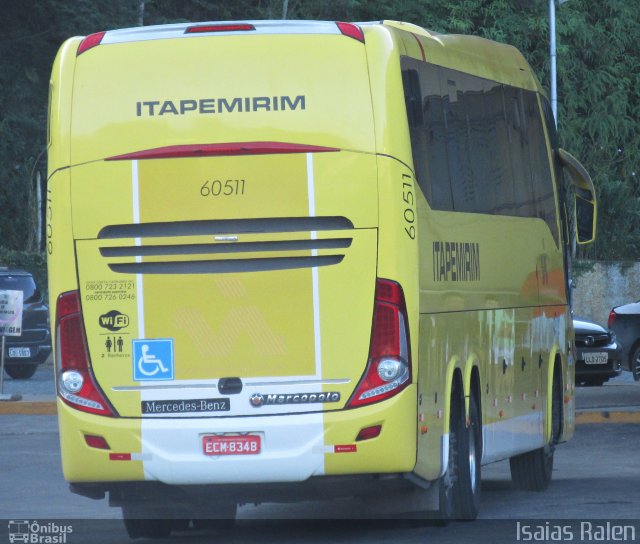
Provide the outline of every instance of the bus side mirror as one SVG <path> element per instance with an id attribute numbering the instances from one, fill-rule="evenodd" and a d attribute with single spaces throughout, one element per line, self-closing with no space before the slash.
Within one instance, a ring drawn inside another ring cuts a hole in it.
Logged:
<path id="1" fill-rule="evenodd" d="M 556 152 L 561 165 L 567 172 L 575 189 L 575 197 L 574 208 L 576 216 L 576 232 L 578 244 L 588 244 L 594 241 L 596 230 L 597 206 L 595 190 L 593 183 L 589 174 L 582 164 L 573 156 L 563 149 L 558 149 Z"/>

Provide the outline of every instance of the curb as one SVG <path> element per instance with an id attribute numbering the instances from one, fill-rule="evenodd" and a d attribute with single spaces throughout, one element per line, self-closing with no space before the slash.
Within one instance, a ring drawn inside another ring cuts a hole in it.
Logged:
<path id="1" fill-rule="evenodd" d="M 597 424 L 601 423 L 618 424 L 629 424 L 640 423 L 640 412 L 628 411 L 592 411 L 585 411 L 577 412 L 575 416 L 575 424 Z"/>
<path id="2" fill-rule="evenodd" d="M 14 414 L 25 415 L 56 415 L 57 413 L 55 401 L 18 401 L 16 402 L 0 402 L 0 415 L 10 415 Z"/>
<path id="3" fill-rule="evenodd" d="M 640 424 L 640 411 L 599 411 L 597 410 L 587 411 L 586 410 L 575 413 L 575 424 L 599 424 L 603 423 L 612 424 Z M 0 416 L 16 414 L 21 415 L 57 415 L 56 401 L 19 401 L 17 402 L 0 402 Z"/>

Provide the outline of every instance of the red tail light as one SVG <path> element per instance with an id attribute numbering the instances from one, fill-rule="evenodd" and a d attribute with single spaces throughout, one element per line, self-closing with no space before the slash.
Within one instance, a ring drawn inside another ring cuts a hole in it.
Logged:
<path id="1" fill-rule="evenodd" d="M 613 326 L 615 320 L 616 314 L 613 308 L 610 312 L 608 320 L 608 327 L 610 330 Z"/>
<path id="2" fill-rule="evenodd" d="M 342 34 L 346 36 L 350 37 L 364 43 L 365 41 L 364 35 L 362 29 L 357 25 L 352 23 L 344 22 L 336 22 L 336 24 Z"/>
<path id="3" fill-rule="evenodd" d="M 198 33 L 223 32 L 251 31 L 255 30 L 255 25 L 244 23 L 237 23 L 235 24 L 225 24 L 203 25 L 191 26 L 186 28 L 185 33 L 189 34 Z"/>
<path id="4" fill-rule="evenodd" d="M 383 279 L 377 279 L 372 331 L 369 357 L 366 370 L 347 405 L 350 408 L 371 404 L 394 396 L 411 383 L 411 366 L 409 334 L 404 295 L 401 287 L 398 283 Z"/>
<path id="5" fill-rule="evenodd" d="M 97 33 L 91 34 L 84 38 L 80 44 L 77 51 L 77 56 L 90 49 L 99 45 L 107 32 L 103 31 Z"/>
<path id="6" fill-rule="evenodd" d="M 91 435 L 85 435 L 84 437 L 87 445 L 92 448 L 108 450 L 111 448 L 105 438 L 101 436 Z"/>
<path id="7" fill-rule="evenodd" d="M 83 324 L 78 290 L 61 294 L 57 301 L 56 314 L 57 364 L 58 375 L 57 386 L 58 393 L 65 403 L 74 408 L 85 412 L 112 417 L 116 416 L 115 410 L 111 407 L 95 382 L 90 366 L 88 353 L 86 345 L 86 336 Z"/>
<path id="8" fill-rule="evenodd" d="M 356 438 L 356 442 L 359 441 L 363 441 L 372 439 L 377 437 L 381 434 L 382 424 L 373 426 L 361 429 Z"/>

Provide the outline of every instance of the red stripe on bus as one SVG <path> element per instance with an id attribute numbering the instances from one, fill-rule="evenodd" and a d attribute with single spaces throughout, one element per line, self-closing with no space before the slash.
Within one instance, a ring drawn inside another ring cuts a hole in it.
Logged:
<path id="1" fill-rule="evenodd" d="M 348 453 L 357 452 L 357 446 L 354 444 L 349 444 L 345 445 L 335 445 L 334 448 L 334 453 Z"/>
<path id="2" fill-rule="evenodd" d="M 131 461 L 132 457 L 130 453 L 112 453 L 110 454 L 109 455 L 109 459 L 115 461 Z"/>
<path id="3" fill-rule="evenodd" d="M 424 61 L 426 61 L 426 57 L 425 52 L 423 45 L 417 35 L 412 33 L 413 36 L 416 40 L 420 48 L 423 62 Z"/>
<path id="4" fill-rule="evenodd" d="M 290 143 L 272 142 L 239 142 L 235 143 L 203 144 L 168 146 L 129 153 L 106 158 L 107 161 L 124 160 L 135 160 L 190 157 L 250 155 L 331 152 L 337 152 L 338 148 Z"/>

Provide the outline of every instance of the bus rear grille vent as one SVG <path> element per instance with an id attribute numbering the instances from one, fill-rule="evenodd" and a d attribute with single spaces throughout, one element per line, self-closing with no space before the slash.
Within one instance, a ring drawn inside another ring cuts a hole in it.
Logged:
<path id="1" fill-rule="evenodd" d="M 107 226 L 101 229 L 98 235 L 99 239 L 163 237 L 209 235 L 231 235 L 256 233 L 302 232 L 336 230 L 347 230 L 355 228 L 347 218 L 339 216 L 328 216 L 326 217 L 297 217 L 217 220 L 203 220 L 114 225 Z"/>
<path id="2" fill-rule="evenodd" d="M 288 251 L 348 248 L 353 240 L 349 238 L 334 238 L 336 239 L 310 240 L 272 241 L 258 242 L 216 243 L 136 246 L 101 247 L 100 252 L 103 257 L 138 257 L 184 255 L 222 254 L 277 251 Z"/>
<path id="3" fill-rule="evenodd" d="M 321 256 L 279 257 L 248 259 L 209 260 L 156 262 L 110 263 L 109 268 L 113 271 L 118 273 L 141 274 L 206 274 L 273 271 L 279 270 L 316 267 L 338 264 L 343 260 L 344 255 L 328 255 Z"/>

